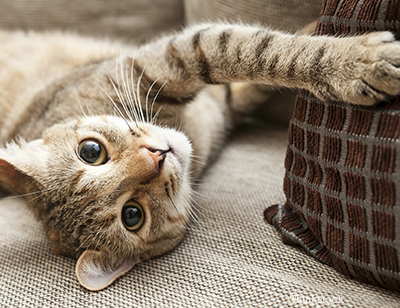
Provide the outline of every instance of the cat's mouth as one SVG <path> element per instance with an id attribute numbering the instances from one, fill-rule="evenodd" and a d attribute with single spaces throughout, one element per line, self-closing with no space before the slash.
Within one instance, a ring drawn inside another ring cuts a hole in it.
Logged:
<path id="1" fill-rule="evenodd" d="M 186 161 L 185 156 L 189 156 L 190 155 L 184 155 L 186 154 L 182 151 L 178 149 L 180 148 L 174 145 L 169 142 L 168 143 L 169 150 L 168 152 L 172 154 L 177 160 L 182 167 L 185 167 L 186 163 Z"/>
<path id="2" fill-rule="evenodd" d="M 175 149 L 175 148 L 172 147 L 168 144 L 171 154 L 174 155 L 181 165 L 183 163 L 182 159 Z"/>

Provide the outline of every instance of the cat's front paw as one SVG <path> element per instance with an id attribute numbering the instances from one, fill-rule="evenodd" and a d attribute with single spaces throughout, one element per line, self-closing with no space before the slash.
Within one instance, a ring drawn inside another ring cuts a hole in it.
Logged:
<path id="1" fill-rule="evenodd" d="M 349 73 L 350 80 L 343 83 L 341 94 L 345 101 L 355 104 L 362 105 L 372 105 L 380 101 L 382 101 L 399 94 L 400 90 L 400 43 L 395 41 L 393 34 L 389 32 L 378 32 L 359 37 L 355 43 L 357 47 L 350 50 L 356 53 L 351 57 L 354 57 L 354 62 L 347 68 L 354 71 Z"/>

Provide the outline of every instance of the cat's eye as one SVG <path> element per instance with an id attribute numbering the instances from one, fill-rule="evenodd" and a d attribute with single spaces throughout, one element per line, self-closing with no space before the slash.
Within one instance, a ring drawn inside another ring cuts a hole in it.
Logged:
<path id="1" fill-rule="evenodd" d="M 131 231 L 135 231 L 137 230 L 143 225 L 144 221 L 144 212 L 141 206 L 136 202 L 133 200 L 129 200 L 124 206 L 122 210 L 122 220 L 124 225 L 127 229 Z"/>
<path id="2" fill-rule="evenodd" d="M 78 147 L 77 152 L 78 157 L 84 162 L 90 165 L 94 165 L 95 166 L 103 164 L 107 162 L 107 153 L 103 145 L 97 141 L 95 140 L 89 139 L 91 140 L 86 140 L 81 143 Z"/>

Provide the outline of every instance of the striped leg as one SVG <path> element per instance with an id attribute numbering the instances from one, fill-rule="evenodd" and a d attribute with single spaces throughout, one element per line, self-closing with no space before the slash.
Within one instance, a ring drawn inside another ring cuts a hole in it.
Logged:
<path id="1" fill-rule="evenodd" d="M 240 25 L 210 24 L 189 28 L 177 34 L 144 46 L 138 50 L 135 59 L 135 68 L 139 74 L 146 65 L 146 73 L 142 79 L 151 82 L 161 77 L 152 89 L 155 94 L 166 80 L 161 99 L 169 102 L 182 103 L 190 101 L 205 85 L 238 82 L 256 82 L 281 87 L 300 88 L 307 89 L 321 99 L 330 100 L 339 100 L 359 104 L 372 104 L 389 96 L 396 95 L 400 90 L 400 70 L 396 66 L 400 66 L 400 45 L 393 43 L 393 35 L 386 32 L 350 38 L 318 37 L 285 34 L 261 28 Z"/>

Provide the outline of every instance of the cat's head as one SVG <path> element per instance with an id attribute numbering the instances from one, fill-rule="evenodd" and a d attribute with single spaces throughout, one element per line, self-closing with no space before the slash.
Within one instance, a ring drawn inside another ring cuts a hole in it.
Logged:
<path id="1" fill-rule="evenodd" d="M 175 130 L 146 123 L 133 123 L 114 116 L 102 116 L 100 117 L 87 117 L 64 124 L 54 125 L 45 131 L 42 139 L 26 143 L 10 144 L 0 152 L 0 183 L 7 189 L 18 194 L 26 194 L 28 205 L 43 224 L 53 244 L 55 253 L 71 256 L 78 259 L 76 273 L 81 284 L 89 290 L 99 290 L 107 286 L 142 260 L 162 254 L 176 246 L 183 236 L 190 209 L 188 196 L 191 192 L 189 174 L 192 148 L 189 141 L 185 135 Z"/>

